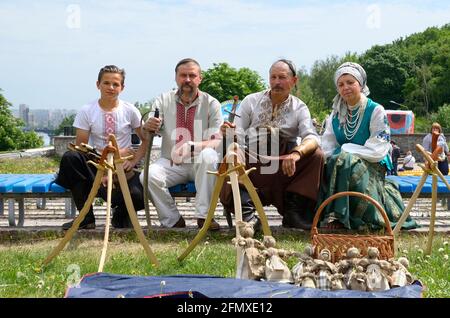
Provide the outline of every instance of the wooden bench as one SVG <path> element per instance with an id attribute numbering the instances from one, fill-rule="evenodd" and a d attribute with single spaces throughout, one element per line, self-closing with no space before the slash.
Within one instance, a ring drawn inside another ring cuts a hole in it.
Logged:
<path id="1" fill-rule="evenodd" d="M 0 216 L 4 215 L 4 206 L 5 200 L 8 200 L 8 217 L 9 225 L 23 227 L 25 217 L 24 198 L 37 198 L 37 208 L 45 210 L 46 198 L 65 198 L 65 214 L 67 218 L 75 217 L 76 213 L 75 205 L 72 199 L 70 191 L 54 183 L 55 174 L 0 174 Z M 422 176 L 387 176 L 386 178 L 393 180 L 399 185 L 399 189 L 403 198 L 410 198 L 414 192 Z M 185 184 L 179 184 L 168 189 L 173 197 L 184 197 L 188 201 L 197 194 L 193 181 Z M 423 187 L 419 197 L 424 198 L 431 198 L 431 189 L 432 179 L 430 175 Z M 438 197 L 443 198 L 450 198 L 450 192 L 442 181 L 438 180 Z M 15 202 L 18 202 L 18 221 L 16 225 L 15 212 Z M 230 213 L 225 213 L 229 225 L 232 224 Z M 448 182 L 450 182 L 450 176 L 445 176 Z"/>
<path id="2" fill-rule="evenodd" d="M 399 186 L 399 190 L 403 198 L 410 198 L 413 194 L 416 189 L 419 182 L 422 176 L 387 176 L 385 177 L 396 182 Z M 431 198 L 432 188 L 432 176 L 428 176 L 428 177 L 420 193 L 419 197 L 424 198 Z M 438 192 L 438 197 L 442 198 L 446 198 L 450 197 L 450 192 L 444 183 L 438 178 L 437 190 Z M 447 181 L 450 182 L 450 176 L 444 176 Z"/>
<path id="3" fill-rule="evenodd" d="M 22 227 L 24 223 L 25 217 L 24 198 L 37 198 L 37 209 L 45 209 L 46 198 L 65 198 L 65 215 L 67 218 L 76 216 L 76 208 L 71 195 L 70 191 L 54 183 L 55 174 L 0 174 L 0 216 L 4 215 L 4 206 L 5 200 L 8 200 L 8 217 L 9 225 L 13 227 L 17 226 Z M 193 181 L 186 184 L 180 184 L 168 189 L 173 197 L 185 197 L 187 201 L 196 195 L 196 190 Z M 16 226 L 15 213 L 15 202 L 18 202 L 18 221 Z"/>
<path id="4" fill-rule="evenodd" d="M 67 218 L 68 217 L 75 215 L 74 204 L 71 203 L 71 193 L 64 188 L 54 183 L 54 174 L 0 174 L 0 215 L 4 215 L 4 199 L 8 200 L 8 220 L 10 226 L 16 226 L 15 213 L 15 203 L 17 200 L 19 209 L 17 226 L 21 227 L 24 223 L 25 214 L 24 207 L 24 198 L 37 198 L 37 208 L 43 209 L 45 206 L 47 198 L 66 198 L 66 208 L 65 213 Z"/>

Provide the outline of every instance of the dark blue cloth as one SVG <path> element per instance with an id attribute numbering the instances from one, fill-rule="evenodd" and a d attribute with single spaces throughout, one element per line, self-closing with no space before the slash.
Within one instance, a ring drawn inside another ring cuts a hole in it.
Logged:
<path id="1" fill-rule="evenodd" d="M 132 298 L 139 298 L 179 292 L 193 292 L 195 297 L 199 295 L 214 298 L 420 298 L 424 287 L 417 281 L 409 286 L 397 288 L 381 292 L 363 292 L 350 290 L 330 291 L 298 287 L 292 284 L 277 283 L 201 275 L 150 276 L 133 276 L 103 273 L 85 275 L 78 286 L 69 288 L 66 294 L 66 298 L 115 298 L 119 297 Z"/>

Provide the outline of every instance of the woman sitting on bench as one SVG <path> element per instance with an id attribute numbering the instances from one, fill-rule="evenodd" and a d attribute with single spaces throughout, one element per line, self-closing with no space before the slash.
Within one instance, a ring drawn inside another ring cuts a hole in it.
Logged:
<path id="1" fill-rule="evenodd" d="M 384 107 L 366 97 L 369 93 L 366 72 L 359 64 L 347 62 L 340 66 L 336 72 L 334 78 L 338 93 L 333 102 L 333 110 L 326 123 L 326 129 L 322 138 L 322 147 L 326 160 L 324 175 L 321 185 L 319 204 L 332 195 L 339 192 L 352 191 L 363 193 L 378 201 L 385 210 L 393 227 L 403 213 L 404 205 L 398 188 L 392 181 L 385 179 L 386 170 L 393 168 L 389 154 L 391 149 L 390 140 L 390 130 Z M 323 218 L 321 225 L 330 229 L 342 228 L 353 229 L 367 228 L 372 229 L 377 229 L 385 226 L 383 219 L 374 206 L 357 197 L 343 197 L 333 201 L 325 207 Z M 404 224 L 404 228 L 408 229 L 416 227 L 416 222 L 409 219 Z"/>

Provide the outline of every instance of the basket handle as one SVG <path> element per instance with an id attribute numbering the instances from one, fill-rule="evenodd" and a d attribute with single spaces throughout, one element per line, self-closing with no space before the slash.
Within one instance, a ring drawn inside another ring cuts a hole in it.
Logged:
<path id="1" fill-rule="evenodd" d="M 339 192 L 334 194 L 328 198 L 321 204 L 316 213 L 313 221 L 311 231 L 311 235 L 317 235 L 318 233 L 317 225 L 319 221 L 321 215 L 326 205 L 327 205 L 332 201 L 338 198 L 345 196 L 355 196 L 366 200 L 373 204 L 377 209 L 383 218 L 385 222 L 387 233 L 388 235 L 393 236 L 393 234 L 388 217 L 383 207 L 376 201 L 371 197 L 363 193 L 350 191 L 345 191 L 343 192 Z"/>

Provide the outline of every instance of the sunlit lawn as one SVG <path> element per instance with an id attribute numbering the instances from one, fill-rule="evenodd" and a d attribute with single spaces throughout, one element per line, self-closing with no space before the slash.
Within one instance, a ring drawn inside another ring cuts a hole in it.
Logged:
<path id="1" fill-rule="evenodd" d="M 97 272 L 103 242 L 93 239 L 79 238 L 73 240 L 64 251 L 44 269 L 40 265 L 59 240 L 45 240 L 0 246 L 0 297 L 63 297 L 68 284 L 76 284 L 84 274 Z M 109 247 L 107 260 L 103 272 L 132 275 L 204 274 L 231 277 L 235 277 L 235 250 L 231 243 L 231 235 L 213 234 L 197 246 L 189 256 L 181 263 L 176 260 L 193 237 L 193 233 L 178 232 L 172 235 L 170 232 L 155 239 L 150 239 L 151 246 L 161 264 L 156 268 L 150 264 L 141 246 L 132 233 L 128 239 L 113 237 Z M 450 272 L 448 258 L 449 252 L 448 237 L 439 235 L 434 239 L 432 256 L 424 256 L 423 251 L 426 240 L 426 236 L 417 236 L 403 235 L 398 242 L 398 252 L 396 257 L 407 256 L 410 261 L 410 272 L 424 284 L 424 297 L 450 297 Z M 277 236 L 278 246 L 285 249 L 300 251 L 309 240 L 305 235 L 285 235 Z M 288 263 L 292 267 L 297 261 L 293 257 Z"/>
<path id="2" fill-rule="evenodd" d="M 4 174 L 8 173 L 25 174 L 39 173 L 43 174 L 48 173 L 55 173 L 59 167 L 60 157 L 54 156 L 52 157 L 38 157 L 24 158 L 4 159 L 0 159 L 0 173 Z"/>
<path id="3" fill-rule="evenodd" d="M 26 239 L 20 243 L 8 244 L 0 244 L 0 297 L 63 297 L 68 284 L 76 284 L 84 274 L 97 272 L 102 246 L 101 240 L 85 239 L 74 239 L 69 245 L 47 268 L 43 269 L 41 264 L 53 247 L 58 243 L 59 239 L 41 239 L 37 241 L 30 241 Z M 213 234 L 196 247 L 186 260 L 180 263 L 176 259 L 188 245 L 189 241 L 193 239 L 193 233 L 170 231 L 161 236 L 150 238 L 151 246 L 161 264 L 158 268 L 151 266 L 141 246 L 132 233 L 128 239 L 113 235 L 108 252 L 108 256 L 104 271 L 110 273 L 136 275 L 206 274 L 227 277 L 235 277 L 235 251 L 231 243 L 232 235 Z M 423 252 L 427 240 L 427 236 L 402 234 L 397 241 L 397 252 L 396 257 L 407 256 L 410 261 L 410 272 L 424 284 L 424 297 L 450 297 L 450 280 L 448 235 L 439 235 L 435 237 L 431 256 L 425 256 Z M 0 159 L 0 173 L 53 173 L 57 171 L 60 157 L 38 157 L 36 158 Z M 276 236 L 279 247 L 302 252 L 304 245 L 309 243 L 309 236 L 295 233 Z M 288 263 L 292 266 L 297 262 L 292 258 Z"/>

